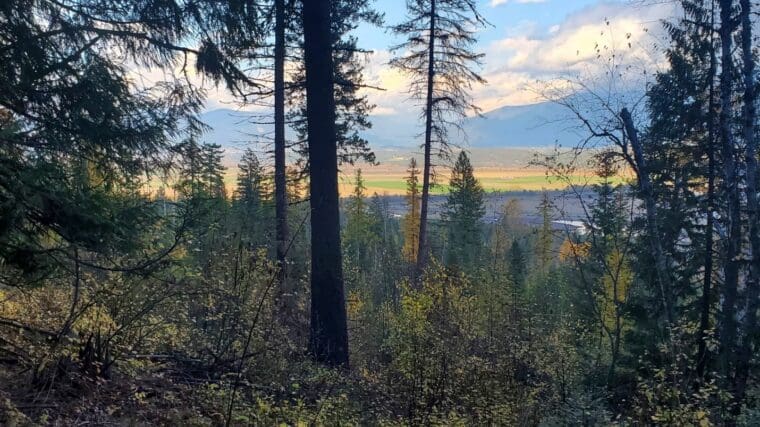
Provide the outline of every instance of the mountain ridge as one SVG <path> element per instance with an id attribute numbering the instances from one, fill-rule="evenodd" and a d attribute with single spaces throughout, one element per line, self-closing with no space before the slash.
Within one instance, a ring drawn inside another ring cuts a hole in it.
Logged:
<path id="1" fill-rule="evenodd" d="M 486 149 L 513 149 L 520 150 L 545 149 L 559 145 L 571 146 L 581 139 L 569 124 L 567 111 L 560 105 L 548 102 L 533 104 L 501 107 L 478 116 L 466 118 L 463 127 L 465 134 L 453 130 L 451 135 L 452 143 L 469 150 Z M 201 137 L 204 142 L 218 144 L 225 148 L 230 160 L 236 160 L 247 146 L 253 146 L 260 151 L 267 150 L 274 127 L 261 118 L 260 113 L 227 109 L 216 109 L 202 113 L 200 119 L 212 128 Z M 363 132 L 373 149 L 379 152 L 412 152 L 421 146 L 421 125 L 416 115 L 395 114 L 391 115 L 375 115 L 370 117 L 373 127 Z M 288 137 L 294 137 L 292 130 L 288 130 Z M 257 118 L 260 123 L 253 123 Z"/>

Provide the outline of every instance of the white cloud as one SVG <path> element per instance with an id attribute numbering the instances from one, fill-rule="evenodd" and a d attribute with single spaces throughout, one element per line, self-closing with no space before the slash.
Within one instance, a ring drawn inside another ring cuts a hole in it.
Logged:
<path id="1" fill-rule="evenodd" d="M 601 4 L 587 8 L 568 17 L 564 22 L 549 29 L 548 34 L 535 34 L 531 32 L 520 34 L 511 34 L 505 38 L 494 42 L 486 49 L 484 77 L 489 81 L 488 87 L 475 92 L 476 101 L 485 111 L 505 105 L 536 102 L 542 99 L 535 89 L 537 80 L 547 80 L 562 76 L 596 75 L 614 68 L 629 71 L 646 69 L 651 74 L 662 54 L 652 47 L 656 39 L 654 35 L 660 27 L 659 21 L 674 14 L 674 6 L 666 4 L 643 7 L 635 7 L 618 4 Z"/>
<path id="2" fill-rule="evenodd" d="M 659 20 L 674 15 L 675 6 L 664 4 L 640 7 L 618 3 L 601 3 L 580 10 L 569 16 L 562 22 L 547 29 L 541 29 L 535 22 L 524 21 L 506 31 L 506 37 L 493 42 L 481 49 L 485 54 L 482 76 L 489 82 L 486 86 L 477 86 L 472 90 L 476 105 L 487 111 L 507 105 L 521 105 L 542 100 L 535 90 L 537 82 L 571 74 L 594 73 L 610 65 L 604 61 L 614 53 L 616 62 L 634 64 L 640 67 L 653 67 L 657 65 L 651 54 L 655 30 L 660 28 Z M 372 103 L 377 104 L 373 115 L 418 114 L 420 107 L 408 95 L 408 77 L 387 65 L 392 56 L 387 50 L 378 50 L 369 55 L 365 71 L 365 83 L 385 90 L 363 89 Z M 234 98 L 222 87 L 216 88 L 208 81 L 204 85 L 208 92 L 207 109 L 222 108 L 238 108 Z M 542 0 L 491 0 L 491 4 L 537 2 Z M 250 106 L 246 109 L 267 110 L 265 106 Z M 193 81 L 197 83 L 201 78 L 192 74 Z M 601 53 L 601 61 L 596 57 Z M 161 76 L 153 76 L 156 80 Z"/>
<path id="3" fill-rule="evenodd" d="M 392 57 L 391 53 L 386 50 L 378 50 L 370 54 L 368 62 L 365 65 L 365 71 L 364 76 L 366 84 L 373 87 L 362 90 L 376 107 L 372 114 L 383 115 L 388 115 L 411 112 L 414 108 L 407 92 L 408 88 L 408 78 L 404 74 L 397 70 L 390 67 L 388 63 Z"/>

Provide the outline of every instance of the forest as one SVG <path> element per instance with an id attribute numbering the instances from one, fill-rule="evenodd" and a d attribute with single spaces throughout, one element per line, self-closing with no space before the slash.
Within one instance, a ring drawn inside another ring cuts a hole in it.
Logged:
<path id="1" fill-rule="evenodd" d="M 478 37 L 491 25 L 477 0 L 405 0 L 404 20 L 388 22 L 378 3 L 370 0 L 3 0 L 0 4 L 0 426 L 147 425 L 208 426 L 283 425 L 432 425 L 587 426 L 597 425 L 760 426 L 760 229 L 758 71 L 760 4 L 754 0 L 673 0 L 676 15 L 652 24 L 661 29 L 658 67 L 639 70 L 623 61 L 631 34 L 617 34 L 617 47 L 599 42 L 594 60 L 603 73 L 541 82 L 540 96 L 564 107 L 579 136 L 577 145 L 536 154 L 532 162 L 562 187 L 583 218 L 569 221 L 555 192 L 543 191 L 536 211 L 511 197 L 486 221 L 486 191 L 461 135 L 463 120 L 482 112 L 472 93 L 486 82 Z M 372 89 L 359 36 L 367 25 L 394 35 L 387 66 L 406 77 L 405 91 L 418 113 L 417 155 L 406 160 L 404 215 L 393 214 L 387 196 L 368 192 L 362 172 L 378 162 L 364 131 L 372 126 Z M 242 104 L 257 105 L 271 129 L 264 151 L 246 147 L 236 167 L 236 182 L 225 183 L 224 147 L 202 140 L 209 126 L 200 119 L 209 88 L 196 83 L 200 77 Z M 445 182 L 442 204 L 432 207 L 431 194 Z M 339 178 L 348 175 L 351 194 L 339 194 Z M 152 79 L 136 79 L 136 70 L 151 71 Z"/>

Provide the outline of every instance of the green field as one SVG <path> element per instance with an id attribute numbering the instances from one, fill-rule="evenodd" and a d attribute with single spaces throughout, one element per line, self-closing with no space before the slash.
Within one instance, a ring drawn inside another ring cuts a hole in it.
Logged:
<path id="1" fill-rule="evenodd" d="M 567 187 L 566 181 L 561 181 L 553 177 L 548 177 L 542 173 L 538 172 L 534 174 L 509 177 L 502 177 L 486 176 L 478 178 L 487 192 L 516 191 L 560 190 Z M 403 176 L 394 177 L 382 176 L 376 177 L 371 174 L 365 174 L 365 185 L 369 193 L 400 195 L 405 193 L 406 185 Z M 600 179 L 594 176 L 582 175 L 576 175 L 571 177 L 571 182 L 576 185 L 600 183 Z M 346 177 L 341 180 L 341 194 L 348 194 L 353 186 L 353 180 Z M 449 192 L 448 184 L 442 183 L 432 188 L 431 194 L 445 194 Z M 622 177 L 615 180 L 618 184 L 623 182 Z"/>

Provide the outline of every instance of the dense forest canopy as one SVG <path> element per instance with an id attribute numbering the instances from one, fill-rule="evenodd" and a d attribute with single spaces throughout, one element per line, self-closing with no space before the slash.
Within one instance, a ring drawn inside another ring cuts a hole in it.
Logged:
<path id="1" fill-rule="evenodd" d="M 389 23 L 382 0 L 4 0 L 0 5 L 0 425 L 760 425 L 760 185 L 758 31 L 760 4 L 752 0 L 673 0 L 673 14 L 656 23 L 658 40 L 646 61 L 630 32 L 618 36 L 609 21 L 599 23 L 616 43 L 595 40 L 594 55 L 569 61 L 576 73 L 558 73 L 530 86 L 538 97 L 561 107 L 578 137 L 576 146 L 537 151 L 530 165 L 554 180 L 553 191 L 497 193 L 486 188 L 466 142 L 464 121 L 479 115 L 489 64 L 477 41 L 492 26 L 484 7 L 516 8 L 520 2 L 457 0 L 406 0 L 403 18 Z M 402 198 L 368 191 L 366 172 L 378 166 L 371 135 L 376 88 L 361 37 L 370 29 L 395 36 L 384 65 L 398 77 L 418 119 L 417 155 L 403 158 Z M 232 168 L 225 160 L 227 145 L 203 140 L 210 126 L 200 119 L 212 90 L 256 111 L 255 124 L 271 126 L 250 140 Z M 538 49 L 512 63 L 552 61 Z M 342 174 L 352 191 L 339 193 Z"/>

